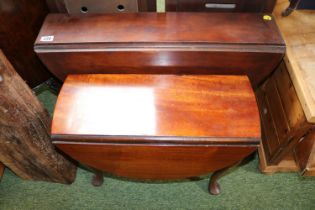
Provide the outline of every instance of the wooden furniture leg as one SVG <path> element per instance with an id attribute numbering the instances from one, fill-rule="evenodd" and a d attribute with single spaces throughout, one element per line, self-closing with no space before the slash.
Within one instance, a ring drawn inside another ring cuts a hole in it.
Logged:
<path id="1" fill-rule="evenodd" d="M 220 186 L 218 182 L 218 178 L 219 179 L 229 171 L 234 168 L 241 164 L 243 160 L 241 160 L 230 166 L 219 170 L 214 172 L 209 181 L 208 189 L 209 193 L 213 195 L 217 195 L 220 194 Z"/>
<path id="2" fill-rule="evenodd" d="M 103 174 L 103 172 L 98 170 L 94 169 L 94 175 L 91 181 L 91 182 L 93 186 L 98 187 L 102 185 L 104 181 Z"/>
<path id="3" fill-rule="evenodd" d="M 300 1 L 301 0 L 290 0 L 290 5 L 282 12 L 282 16 L 285 17 L 289 15 L 295 10 L 298 5 Z"/>

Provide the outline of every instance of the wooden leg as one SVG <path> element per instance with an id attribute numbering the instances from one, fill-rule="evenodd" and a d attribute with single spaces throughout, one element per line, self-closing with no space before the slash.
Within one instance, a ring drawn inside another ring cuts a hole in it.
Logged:
<path id="1" fill-rule="evenodd" d="M 97 170 L 93 170 L 95 171 L 94 174 L 94 175 L 91 182 L 93 186 L 97 187 L 102 185 L 104 181 L 103 176 L 103 172 Z"/>
<path id="2" fill-rule="evenodd" d="M 230 170 L 234 168 L 239 165 L 243 161 L 238 161 L 237 163 L 233 164 L 234 165 L 222 169 L 214 172 L 209 181 L 208 189 L 209 193 L 213 195 L 216 195 L 220 194 L 220 186 L 218 182 L 218 179 L 222 177 L 224 175 Z"/>
<path id="3" fill-rule="evenodd" d="M 285 17 L 289 15 L 295 10 L 298 5 L 300 1 L 301 0 L 291 0 L 290 3 L 289 7 L 282 12 L 282 16 Z"/>

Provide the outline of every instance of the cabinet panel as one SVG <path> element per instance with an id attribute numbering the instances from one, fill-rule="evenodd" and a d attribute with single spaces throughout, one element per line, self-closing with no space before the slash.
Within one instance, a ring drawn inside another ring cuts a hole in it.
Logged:
<path id="1" fill-rule="evenodd" d="M 276 150 L 279 146 L 279 140 L 276 131 L 275 125 L 271 116 L 270 109 L 268 105 L 267 107 L 266 100 L 266 96 L 264 92 L 261 88 L 256 91 L 256 93 L 257 99 L 260 112 L 261 119 L 262 135 L 262 143 L 264 144 L 264 148 L 266 148 L 266 152 L 265 153 L 268 159 L 274 152 L 275 154 Z"/>
<path id="2" fill-rule="evenodd" d="M 289 134 L 290 129 L 288 125 L 282 102 L 281 101 L 278 90 L 275 83 L 274 78 L 271 78 L 266 86 L 266 91 L 265 96 L 266 102 L 268 105 L 271 116 L 275 125 L 276 134 L 277 134 L 279 141 L 279 143 L 283 143 L 283 142 L 287 136 L 288 132 Z"/>
<path id="3" fill-rule="evenodd" d="M 261 12 L 272 13 L 276 0 L 176 0 L 166 0 L 166 11 L 185 11 L 208 12 Z"/>
<path id="4" fill-rule="evenodd" d="M 201 0 L 197 1 L 187 0 L 180 0 L 178 3 L 177 7 L 177 11 L 199 11 L 201 12 L 206 11 L 210 11 L 214 12 L 223 11 L 230 12 L 241 11 L 242 9 L 243 4 L 243 0 L 221 0 L 213 1 Z"/>
<path id="5" fill-rule="evenodd" d="M 297 96 L 295 89 L 291 80 L 288 72 L 284 63 L 281 63 L 279 70 L 275 72 L 275 80 L 277 88 L 278 91 L 280 96 L 288 123 L 291 129 L 292 128 L 297 128 L 301 122 L 305 121 L 305 116 L 300 102 Z"/>
<path id="6" fill-rule="evenodd" d="M 93 13 L 98 14 L 102 13 L 129 12 L 138 12 L 138 1 L 136 0 L 112 0 L 108 1 L 100 0 L 65 0 L 65 4 L 67 9 L 68 14 L 86 14 Z"/>
<path id="7" fill-rule="evenodd" d="M 286 68 L 283 63 L 282 63 L 275 72 L 256 92 L 260 106 L 260 110 L 262 121 L 262 126 L 265 133 L 262 139 L 268 164 L 278 164 L 287 154 L 291 153 L 296 146 L 298 142 L 303 140 L 305 135 L 309 132 L 313 125 L 308 123 L 306 120 L 305 115 L 301 116 L 302 108 L 299 102 L 295 91 L 290 79 Z"/>
<path id="8" fill-rule="evenodd" d="M 74 15 L 83 14 L 81 15 L 88 14 L 115 13 L 126 12 L 138 12 L 138 11 L 142 12 L 149 11 L 153 12 L 156 11 L 156 0 L 46 0 L 50 10 L 53 13 L 66 13 Z"/>

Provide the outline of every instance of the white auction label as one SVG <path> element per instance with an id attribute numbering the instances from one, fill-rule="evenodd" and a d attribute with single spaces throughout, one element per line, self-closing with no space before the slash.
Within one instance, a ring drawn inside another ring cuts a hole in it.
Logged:
<path id="1" fill-rule="evenodd" d="M 41 41 L 46 42 L 50 42 L 54 40 L 54 36 L 42 36 L 40 40 Z"/>

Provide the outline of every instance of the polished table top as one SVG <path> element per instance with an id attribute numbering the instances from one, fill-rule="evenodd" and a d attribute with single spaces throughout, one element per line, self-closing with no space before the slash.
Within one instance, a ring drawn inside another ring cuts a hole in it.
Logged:
<path id="1" fill-rule="evenodd" d="M 279 35 L 279 31 L 274 21 L 264 20 L 262 14 L 244 13 L 189 13 L 182 12 L 178 13 L 129 13 L 96 15 L 80 16 L 70 16 L 66 14 L 52 14 L 48 15 L 43 25 L 34 46 L 57 44 L 104 43 L 104 44 L 127 43 L 133 44 L 140 43 L 152 45 L 152 43 L 181 44 L 185 43 L 206 44 L 224 44 L 235 43 L 249 45 L 255 45 L 259 44 L 263 45 L 267 48 L 273 45 L 278 45 L 279 48 L 283 48 L 283 40 Z M 46 36 L 53 36 L 50 41 L 42 38 Z"/>
<path id="2" fill-rule="evenodd" d="M 247 76 L 185 76 L 163 75 L 103 75 L 72 75 L 68 76 L 62 88 L 56 104 L 52 127 L 52 133 L 53 139 L 64 139 L 76 141 L 84 141 L 84 139 L 94 139 L 94 141 L 105 141 L 104 139 L 115 141 L 121 141 L 133 139 L 137 141 L 149 141 L 154 140 L 184 142 L 207 142 L 249 142 L 257 143 L 260 136 L 260 130 L 259 115 L 254 94 Z"/>

